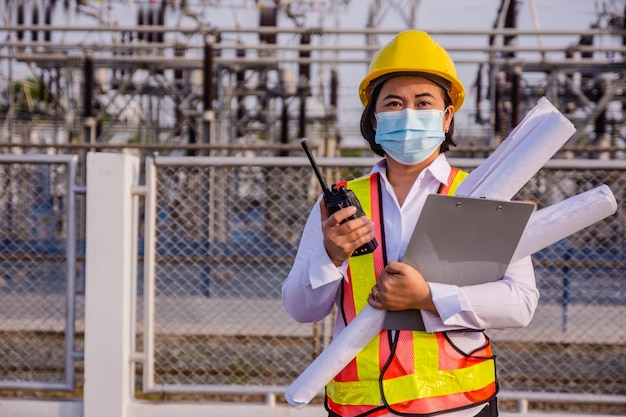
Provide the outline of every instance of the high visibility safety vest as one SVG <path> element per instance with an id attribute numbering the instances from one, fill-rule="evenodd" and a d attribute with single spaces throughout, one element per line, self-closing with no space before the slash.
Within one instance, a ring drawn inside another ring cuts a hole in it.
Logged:
<path id="1" fill-rule="evenodd" d="M 346 417 L 365 416 L 375 417 L 392 411 L 397 414 L 408 416 L 428 415 L 467 408 L 486 402 L 495 397 L 498 390 L 495 372 L 495 361 L 488 338 L 483 346 L 468 355 L 456 348 L 446 334 L 404 330 L 393 333 L 383 330 L 326 386 L 326 408 L 337 415 Z M 372 219 L 376 219 L 376 236 L 381 238 L 377 249 L 371 254 L 350 257 L 349 262 L 349 281 L 344 280 L 340 313 L 346 325 L 366 306 L 368 295 L 386 263 L 385 246 L 379 176 L 376 173 L 344 183 L 357 196 L 365 213 Z M 447 183 L 440 186 L 439 193 L 453 195 L 458 185 L 468 174 L 453 167 Z"/>

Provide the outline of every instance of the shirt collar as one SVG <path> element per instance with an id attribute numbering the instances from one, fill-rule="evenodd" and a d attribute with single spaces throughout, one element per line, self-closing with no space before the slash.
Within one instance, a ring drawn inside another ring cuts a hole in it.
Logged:
<path id="1" fill-rule="evenodd" d="M 440 153 L 436 159 L 424 170 L 430 173 L 436 180 L 443 184 L 447 184 L 449 175 L 450 175 L 451 168 L 444 153 Z M 386 180 L 386 173 L 387 163 L 385 157 L 378 162 L 374 165 L 371 171 L 372 173 L 377 172 L 383 176 Z"/>

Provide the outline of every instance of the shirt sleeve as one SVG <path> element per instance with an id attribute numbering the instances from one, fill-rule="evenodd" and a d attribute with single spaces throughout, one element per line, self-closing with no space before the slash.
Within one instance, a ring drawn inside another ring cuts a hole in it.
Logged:
<path id="1" fill-rule="evenodd" d="M 323 245 L 323 236 L 321 228 L 321 217 L 318 200 L 313 207 L 305 225 L 300 243 L 292 268 L 282 286 L 282 298 L 284 307 L 288 314 L 297 321 L 303 323 L 317 321 L 322 319 L 332 312 L 342 281 L 346 275 L 348 263 L 346 262 L 340 267 L 336 266 L 329 257 Z"/>
<path id="2" fill-rule="evenodd" d="M 433 300 L 439 314 L 422 310 L 423 319 L 427 331 L 431 332 L 452 330 L 461 328 L 480 329 L 499 329 L 524 327 L 529 324 L 534 314 L 539 298 L 532 261 L 530 256 L 509 265 L 502 279 L 497 281 L 478 285 L 461 287 L 453 285 L 434 283 L 429 284 Z"/>

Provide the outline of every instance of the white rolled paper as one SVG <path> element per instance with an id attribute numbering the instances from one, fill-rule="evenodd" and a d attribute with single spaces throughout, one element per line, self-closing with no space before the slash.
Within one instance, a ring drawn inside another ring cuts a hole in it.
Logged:
<path id="1" fill-rule="evenodd" d="M 617 203 L 614 195 L 607 185 L 602 185 L 537 211 L 532 214 L 512 258 L 512 262 L 534 253 L 615 213 L 617 209 Z"/>
<path id="2" fill-rule="evenodd" d="M 289 387 L 285 394 L 285 398 L 291 406 L 298 409 L 303 407 L 311 401 L 324 387 L 334 377 L 382 330 L 385 316 L 385 310 L 377 310 L 367 304 L 361 311 L 350 323 L 309 366 Z"/>
<path id="3" fill-rule="evenodd" d="M 573 124 L 558 111 L 544 96 L 539 100 L 537 105 L 528 113 L 520 123 L 489 157 L 475 169 L 469 175 L 459 186 L 456 191 L 456 195 L 465 196 L 484 197 L 497 200 L 509 200 L 521 189 L 573 134 L 576 130 Z"/>

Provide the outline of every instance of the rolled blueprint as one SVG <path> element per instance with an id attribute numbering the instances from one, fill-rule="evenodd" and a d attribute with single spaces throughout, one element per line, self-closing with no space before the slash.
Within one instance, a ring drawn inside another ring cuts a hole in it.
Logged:
<path id="1" fill-rule="evenodd" d="M 615 213 L 617 209 L 617 202 L 610 188 L 606 185 L 602 185 L 535 212 L 531 216 L 512 259 L 513 262 L 538 251 Z"/>
<path id="2" fill-rule="evenodd" d="M 361 311 L 340 334 L 336 336 L 330 344 L 289 387 L 285 393 L 285 397 L 290 405 L 298 409 L 303 407 L 311 401 L 322 389 L 334 377 L 382 330 L 385 316 L 385 310 L 378 310 L 367 304 Z"/>
<path id="3" fill-rule="evenodd" d="M 573 124 L 556 109 L 544 96 L 510 134 L 485 161 L 472 171 L 456 190 L 456 195 L 482 197 L 498 200 L 510 200 L 566 142 L 576 130 Z"/>

